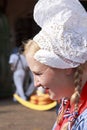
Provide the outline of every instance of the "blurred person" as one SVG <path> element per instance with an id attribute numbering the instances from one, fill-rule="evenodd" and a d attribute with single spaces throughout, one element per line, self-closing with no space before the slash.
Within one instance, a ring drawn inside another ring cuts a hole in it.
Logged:
<path id="1" fill-rule="evenodd" d="M 26 97 L 24 92 L 24 88 L 23 84 L 24 86 L 24 81 L 26 73 L 27 70 L 29 73 L 29 68 L 27 64 L 26 59 L 22 52 L 22 48 L 20 46 L 18 50 L 18 47 L 15 53 L 13 50 L 13 53 L 11 53 L 9 60 L 10 67 L 12 72 L 13 72 L 13 79 L 16 89 L 15 93 L 19 95 L 22 99 L 26 100 Z"/>

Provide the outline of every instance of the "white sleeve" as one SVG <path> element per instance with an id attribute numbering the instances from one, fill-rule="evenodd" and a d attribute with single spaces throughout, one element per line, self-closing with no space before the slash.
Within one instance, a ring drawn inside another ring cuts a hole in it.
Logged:
<path id="1" fill-rule="evenodd" d="M 9 60 L 9 64 L 14 63 L 16 62 L 17 58 L 18 57 L 14 54 L 11 54 Z"/>

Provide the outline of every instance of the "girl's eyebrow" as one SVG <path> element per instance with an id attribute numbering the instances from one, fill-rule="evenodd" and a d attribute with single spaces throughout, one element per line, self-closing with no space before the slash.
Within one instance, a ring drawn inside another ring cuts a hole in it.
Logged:
<path id="1" fill-rule="evenodd" d="M 31 71 L 35 74 L 41 74 L 47 72 L 48 68 L 44 70 L 39 70 L 41 69 L 37 70 L 33 70 Z"/>

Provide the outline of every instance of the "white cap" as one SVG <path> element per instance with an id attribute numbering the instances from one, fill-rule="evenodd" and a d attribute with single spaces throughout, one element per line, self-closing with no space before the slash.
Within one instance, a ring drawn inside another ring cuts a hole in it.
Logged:
<path id="1" fill-rule="evenodd" d="M 38 25 L 42 28 L 41 30 L 33 39 L 39 46 L 41 49 L 35 53 L 34 58 L 38 61 L 51 67 L 58 68 L 74 68 L 87 61 L 87 13 L 83 7 L 78 0 L 39 0 L 35 6 L 34 11 L 34 19 Z"/>

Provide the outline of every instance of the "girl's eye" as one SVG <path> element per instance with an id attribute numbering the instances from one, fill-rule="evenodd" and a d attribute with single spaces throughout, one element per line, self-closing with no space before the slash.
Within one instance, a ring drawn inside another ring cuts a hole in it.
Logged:
<path id="1" fill-rule="evenodd" d="M 42 75 L 42 73 L 38 73 L 34 72 L 34 74 L 38 76 Z"/>

